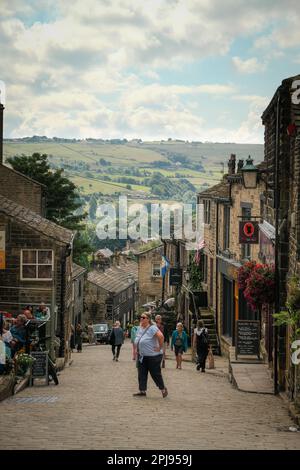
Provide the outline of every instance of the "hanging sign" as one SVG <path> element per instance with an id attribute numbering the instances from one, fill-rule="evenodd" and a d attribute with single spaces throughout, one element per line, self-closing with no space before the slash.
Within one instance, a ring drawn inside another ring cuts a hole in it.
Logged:
<path id="1" fill-rule="evenodd" d="M 249 244 L 247 243 L 258 244 L 259 242 L 259 226 L 258 222 L 254 221 L 240 221 L 239 226 L 239 243 L 242 244 Z"/>

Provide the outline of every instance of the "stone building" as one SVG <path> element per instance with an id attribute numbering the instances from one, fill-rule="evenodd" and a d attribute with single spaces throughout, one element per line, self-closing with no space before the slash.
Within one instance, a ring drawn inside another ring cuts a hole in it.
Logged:
<path id="1" fill-rule="evenodd" d="M 51 310 L 51 320 L 48 324 L 47 334 L 53 338 L 55 334 L 59 336 L 61 343 L 59 355 L 64 357 L 68 339 L 67 333 L 70 327 L 72 290 L 72 244 L 74 235 L 71 231 L 61 227 L 29 209 L 0 195 L 0 232 L 2 236 L 4 252 L 0 269 L 0 309 L 16 314 L 27 305 L 31 305 L 35 308 L 43 301 Z"/>
<path id="2" fill-rule="evenodd" d="M 265 152 L 264 159 L 268 176 L 266 188 L 262 202 L 262 216 L 265 229 L 263 234 L 264 242 L 261 248 L 261 258 L 267 257 L 275 262 L 277 277 L 275 311 L 286 310 L 286 304 L 287 296 L 291 287 L 291 280 L 295 278 L 300 288 L 300 195 L 299 189 L 300 183 L 300 112 L 299 93 L 295 96 L 300 75 L 283 80 L 262 116 L 262 121 L 265 128 Z M 272 340 L 274 349 L 272 357 L 275 363 L 275 367 L 278 377 L 278 385 L 281 390 L 287 390 L 289 397 L 295 401 L 298 407 L 300 406 L 300 377 L 298 368 L 294 366 L 291 360 L 291 344 L 294 336 L 293 328 L 283 326 L 275 330 L 275 336 Z"/>
<path id="3" fill-rule="evenodd" d="M 259 245 L 239 244 L 239 221 L 256 218 L 259 222 L 260 212 L 260 197 L 264 190 L 265 184 L 261 178 L 256 189 L 246 189 L 243 183 L 242 173 L 243 161 L 239 161 L 237 165 L 235 155 L 231 155 L 228 165 L 228 175 L 225 175 L 220 183 L 198 194 L 198 203 L 204 205 L 204 235 L 205 245 L 201 260 L 202 266 L 203 288 L 207 293 L 208 305 L 214 317 L 220 343 L 221 351 L 228 354 L 231 346 L 235 346 L 235 328 L 237 319 L 255 319 L 254 315 L 247 305 L 242 292 L 239 291 L 237 279 L 239 268 L 245 260 L 254 260 L 258 261 Z"/>
<path id="4" fill-rule="evenodd" d="M 22 174 L 4 165 L 0 161 L 0 193 L 7 198 L 16 202 L 17 204 L 25 206 L 34 212 L 45 217 L 45 206 L 46 202 L 45 195 L 45 186 Z"/>
<path id="5" fill-rule="evenodd" d="M 138 273 L 137 262 L 127 259 L 120 262 L 119 265 L 114 264 L 108 268 L 102 270 L 98 269 L 92 269 L 87 275 L 85 297 L 86 310 L 84 316 L 85 323 L 91 321 L 95 323 L 107 322 L 111 324 L 118 319 L 125 326 L 128 321 L 132 322 L 136 311 L 136 302 Z"/>
<path id="6" fill-rule="evenodd" d="M 153 243 L 150 243 L 150 247 L 146 243 L 141 250 L 135 254 L 138 264 L 138 286 L 139 290 L 138 301 L 139 309 L 146 303 L 158 301 L 162 298 L 162 281 L 161 270 L 163 250 L 162 244 L 153 247 Z"/>
<path id="7" fill-rule="evenodd" d="M 85 297 L 85 291 L 84 287 L 87 274 L 87 270 L 73 262 L 72 277 L 72 284 L 73 282 L 72 291 L 72 325 L 76 326 L 77 323 L 82 323 L 84 313 L 85 305 L 84 301 Z"/>

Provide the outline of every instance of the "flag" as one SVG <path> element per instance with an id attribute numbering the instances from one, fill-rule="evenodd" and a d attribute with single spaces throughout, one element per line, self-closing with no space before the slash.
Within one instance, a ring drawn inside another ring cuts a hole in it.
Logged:
<path id="1" fill-rule="evenodd" d="M 196 254 L 195 252 L 194 260 L 197 265 L 200 265 L 201 259 L 201 250 L 203 250 L 205 246 L 205 240 L 203 238 L 199 238 L 199 240 L 197 245 Z"/>
<path id="2" fill-rule="evenodd" d="M 161 271 L 162 278 L 163 276 L 164 278 L 170 266 L 170 263 L 167 257 L 166 256 L 162 256 Z"/>

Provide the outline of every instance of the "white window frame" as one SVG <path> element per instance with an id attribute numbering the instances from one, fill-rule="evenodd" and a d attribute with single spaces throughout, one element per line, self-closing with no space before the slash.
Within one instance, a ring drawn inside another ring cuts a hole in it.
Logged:
<path id="1" fill-rule="evenodd" d="M 33 278 L 25 278 L 22 273 L 23 271 L 23 266 L 29 265 L 34 266 L 35 264 L 36 268 L 36 275 L 38 266 L 51 266 L 51 272 L 55 271 L 54 270 L 54 251 L 51 249 L 42 249 L 26 248 L 21 250 L 20 275 L 20 279 L 23 281 L 32 281 L 36 282 L 53 281 L 52 277 L 48 278 L 37 278 L 39 277 Z M 51 264 L 41 263 L 23 263 L 23 252 L 26 251 L 35 251 L 37 254 L 37 262 L 38 260 L 38 252 L 41 252 L 46 251 L 51 252 L 52 256 L 52 262 Z"/>
<path id="2" fill-rule="evenodd" d="M 161 277 L 161 264 L 158 262 L 153 262 L 152 265 L 152 277 L 157 278 Z M 159 275 L 155 275 L 154 272 L 154 268 L 155 264 L 157 266 L 159 265 L 160 274 Z"/>

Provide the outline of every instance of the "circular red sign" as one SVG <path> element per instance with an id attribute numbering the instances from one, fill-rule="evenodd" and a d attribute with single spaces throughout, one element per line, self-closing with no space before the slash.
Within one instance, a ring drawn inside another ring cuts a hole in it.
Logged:
<path id="1" fill-rule="evenodd" d="M 251 222 L 246 222 L 243 228 L 243 231 L 246 237 L 251 238 L 253 235 L 255 230 L 254 226 Z"/>

